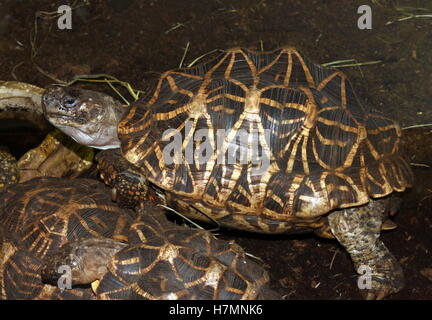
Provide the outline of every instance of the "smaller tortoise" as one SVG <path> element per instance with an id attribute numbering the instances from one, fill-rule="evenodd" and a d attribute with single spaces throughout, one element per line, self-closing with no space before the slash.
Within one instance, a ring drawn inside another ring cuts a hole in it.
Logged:
<path id="1" fill-rule="evenodd" d="M 245 256 L 244 251 L 235 244 L 215 239 L 208 231 L 197 231 L 176 225 L 168 221 L 161 210 L 149 205 L 141 209 L 138 216 L 134 211 L 120 208 L 111 201 L 109 189 L 101 182 L 85 179 L 37 178 L 29 181 L 8 186 L 0 194 L 1 243 L 0 272 L 0 298 L 5 299 L 215 299 L 251 299 L 277 297 L 268 287 L 269 277 L 265 270 Z M 68 285 L 58 272 L 60 266 L 68 266 L 72 269 L 71 290 L 62 290 L 60 284 Z M 100 281 L 99 287 L 94 285 L 95 296 L 87 284 Z M 71 261 L 70 253 L 74 254 Z"/>
<path id="2" fill-rule="evenodd" d="M 247 258 L 244 251 L 237 245 L 231 242 L 216 240 L 209 231 L 189 229 L 169 222 L 161 209 L 148 203 L 139 209 L 140 219 L 131 225 L 127 244 L 107 239 L 87 239 L 67 244 L 47 259 L 42 270 L 42 276 L 47 282 L 54 283 L 58 281 L 60 274 L 55 271 L 61 265 L 72 265 L 73 282 L 77 284 L 86 284 L 96 281 L 98 285 L 94 287 L 97 299 L 147 299 L 192 300 L 211 299 L 215 300 L 266 299 L 277 298 L 277 294 L 268 288 L 269 277 L 266 271 L 251 259 Z"/>
<path id="3" fill-rule="evenodd" d="M 413 176 L 410 166 L 400 152 L 401 129 L 393 120 L 375 112 L 369 112 L 357 98 L 345 74 L 335 69 L 321 66 L 302 56 L 296 49 L 288 47 L 269 52 L 257 52 L 240 48 L 228 50 L 210 61 L 193 67 L 168 71 L 162 74 L 154 90 L 127 108 L 98 92 L 58 86 L 49 87 L 42 98 L 45 115 L 52 124 L 82 144 L 101 149 L 120 148 L 122 157 L 139 173 L 151 184 L 165 191 L 164 197 L 169 206 L 192 218 L 207 222 L 216 221 L 222 226 L 267 234 L 313 232 L 322 236 L 335 237 L 349 252 L 357 270 L 361 267 L 369 267 L 372 285 L 367 292 L 367 298 L 381 298 L 402 288 L 404 280 L 400 265 L 379 238 L 390 193 L 403 191 L 412 185 Z M 119 175 L 117 191 L 124 189 L 126 175 Z M 136 186 L 132 188 L 135 195 L 142 187 Z M 105 168 L 116 167 L 104 164 Z"/>
<path id="4" fill-rule="evenodd" d="M 94 296 L 89 288 L 75 288 L 71 290 L 63 291 L 58 288 L 43 283 L 40 274 L 40 269 L 45 258 L 66 243 L 92 237 L 105 237 L 119 239 L 126 239 L 126 232 L 134 217 L 133 212 L 121 209 L 116 205 L 112 203 L 107 188 L 98 181 L 82 179 L 36 178 L 29 181 L 7 186 L 0 194 L 0 219 L 2 223 L 0 230 L 1 235 L 0 276 L 0 299 L 89 299 Z"/>

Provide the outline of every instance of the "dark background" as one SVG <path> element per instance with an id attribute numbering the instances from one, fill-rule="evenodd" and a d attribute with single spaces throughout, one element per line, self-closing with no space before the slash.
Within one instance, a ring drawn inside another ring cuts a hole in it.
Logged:
<path id="1" fill-rule="evenodd" d="M 69 81 L 74 75 L 104 73 L 128 82 L 136 89 L 148 89 L 160 73 L 179 66 L 185 53 L 183 67 L 198 57 L 213 50 L 239 46 L 268 51 L 284 45 L 292 45 L 318 64 L 337 60 L 354 59 L 359 62 L 381 61 L 375 64 L 344 68 L 361 100 L 371 109 L 377 109 L 395 118 L 402 127 L 432 123 L 432 17 L 414 17 L 398 22 L 409 14 L 432 14 L 431 0 L 419 1 L 319 1 L 225 0 L 199 1 L 195 0 L 143 1 L 134 0 L 84 1 L 56 1 L 0 0 L 0 79 L 28 82 L 43 87 L 58 80 Z M 273 286 L 286 299 L 357 299 L 361 297 L 356 287 L 356 279 L 349 256 L 335 241 L 326 241 L 310 236 L 263 236 L 221 231 L 224 239 L 234 239 L 250 253 L 262 258 L 273 278 Z M 407 281 L 405 289 L 390 299 L 432 299 L 432 218 L 431 129 L 426 127 L 416 131 L 408 131 L 411 162 L 424 165 L 415 167 L 417 181 L 414 188 L 405 195 L 403 206 L 395 221 L 400 228 L 383 234 L 383 240 L 403 266 Z M 72 30 L 58 30 L 56 10 L 62 4 L 69 4 L 73 9 Z M 371 5 L 373 18 L 372 30 L 359 30 L 357 26 L 357 7 L 363 4 Z M 112 93 L 107 85 L 99 84 L 96 89 Z"/>

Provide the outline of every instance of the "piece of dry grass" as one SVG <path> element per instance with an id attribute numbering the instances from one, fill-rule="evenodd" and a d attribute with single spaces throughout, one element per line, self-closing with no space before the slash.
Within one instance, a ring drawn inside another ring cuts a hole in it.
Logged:
<path id="1" fill-rule="evenodd" d="M 339 60 L 326 63 L 323 63 L 322 66 L 327 67 L 341 68 L 346 67 L 357 67 L 367 65 L 378 64 L 383 62 L 380 60 L 371 61 L 363 62 L 358 62 L 354 59 L 348 59 L 346 60 Z"/>
<path id="2" fill-rule="evenodd" d="M 425 8 L 409 7 L 395 7 L 395 10 L 402 14 L 404 16 L 395 20 L 386 22 L 386 26 L 394 23 L 397 22 L 405 21 L 413 19 L 423 19 L 432 18 L 432 14 L 429 9 Z"/>
<path id="3" fill-rule="evenodd" d="M 428 123 L 426 124 L 419 124 L 405 127 L 401 128 L 403 130 L 415 128 L 430 127 L 432 127 L 432 123 Z"/>
<path id="4" fill-rule="evenodd" d="M 190 43 L 189 41 L 188 41 L 184 50 L 184 52 L 181 60 L 179 64 L 179 68 L 182 68 L 183 64 L 189 49 Z"/>

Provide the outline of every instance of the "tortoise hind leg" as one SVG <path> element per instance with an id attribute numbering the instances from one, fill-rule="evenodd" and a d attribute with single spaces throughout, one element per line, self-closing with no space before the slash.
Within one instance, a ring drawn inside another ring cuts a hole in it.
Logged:
<path id="1" fill-rule="evenodd" d="M 363 275 L 359 278 L 359 288 L 368 289 L 366 299 L 381 299 L 392 293 L 396 293 L 402 289 L 404 285 L 404 278 L 402 268 L 396 259 L 390 252 L 379 238 L 382 224 L 384 218 L 383 213 L 386 207 L 386 200 L 371 200 L 366 206 L 350 208 L 333 212 L 328 217 L 330 227 L 334 235 L 350 254 L 357 272 Z M 365 286 L 360 286 L 362 282 Z"/>

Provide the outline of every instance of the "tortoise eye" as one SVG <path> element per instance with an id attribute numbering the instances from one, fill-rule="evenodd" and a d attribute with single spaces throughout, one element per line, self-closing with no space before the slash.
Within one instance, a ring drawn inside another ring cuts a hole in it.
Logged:
<path id="1" fill-rule="evenodd" d="M 62 101 L 63 106 L 67 108 L 73 108 L 78 103 L 78 99 L 74 97 L 70 96 L 65 96 Z"/>

